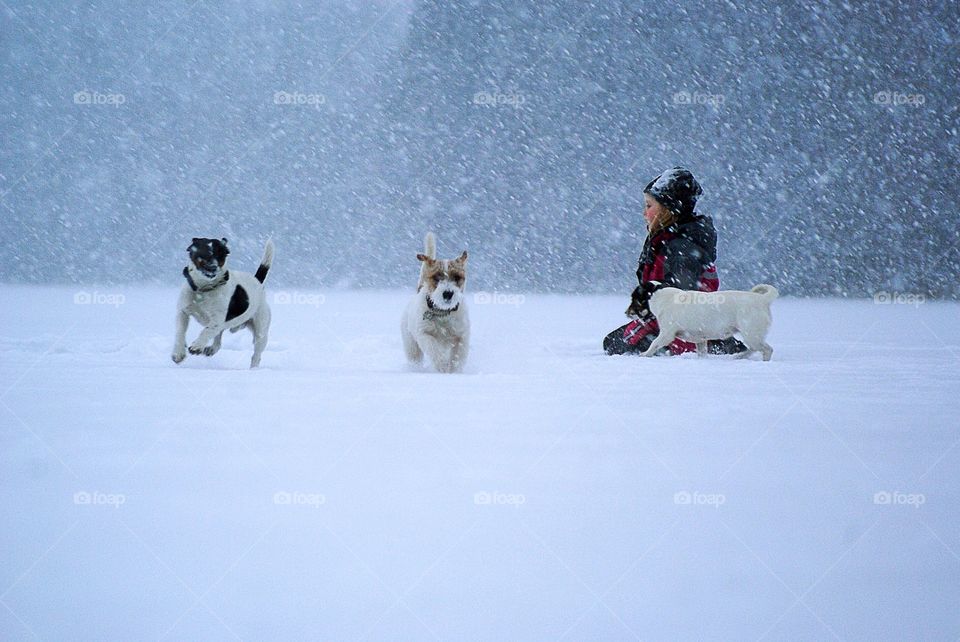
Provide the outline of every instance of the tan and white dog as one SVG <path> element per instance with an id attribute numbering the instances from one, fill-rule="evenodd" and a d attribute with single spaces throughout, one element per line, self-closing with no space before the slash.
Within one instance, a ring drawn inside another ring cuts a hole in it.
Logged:
<path id="1" fill-rule="evenodd" d="M 668 345 L 676 338 L 696 343 L 698 356 L 706 354 L 708 340 L 729 338 L 739 331 L 743 342 L 749 350 L 738 354 L 741 358 L 758 351 L 762 353 L 764 362 L 770 360 L 774 349 L 765 340 L 772 321 L 770 310 L 771 303 L 778 295 L 777 289 L 770 285 L 762 284 L 756 286 L 750 291 L 723 291 L 711 292 L 687 291 L 669 287 L 658 289 L 649 297 L 649 310 L 657 320 L 659 327 L 659 334 L 643 355 L 652 357 L 662 348 Z"/>
<path id="2" fill-rule="evenodd" d="M 436 238 L 431 231 L 425 237 L 425 253 L 416 255 L 421 267 L 417 293 L 408 304 L 401 320 L 401 334 L 405 352 L 409 363 L 420 364 L 425 354 L 438 372 L 461 372 L 465 363 L 469 349 L 470 326 L 464 293 L 466 274 L 467 251 L 463 252 L 456 260 L 436 260 Z"/>

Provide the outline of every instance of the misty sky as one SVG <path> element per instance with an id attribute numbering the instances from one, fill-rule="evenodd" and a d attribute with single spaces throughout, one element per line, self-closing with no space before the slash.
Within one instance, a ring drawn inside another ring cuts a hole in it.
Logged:
<path id="1" fill-rule="evenodd" d="M 0 253 L 3 282 L 113 284 L 140 281 L 177 285 L 192 236 L 228 237 L 235 267 L 253 269 L 268 236 L 278 244 L 273 283 L 301 287 L 412 287 L 424 231 L 436 230 L 442 256 L 471 250 L 471 288 L 509 291 L 630 292 L 642 239 L 642 188 L 655 174 L 677 163 L 688 166 L 705 187 L 700 212 L 714 217 L 720 233 L 718 269 L 726 289 L 771 282 L 787 295 L 868 296 L 886 290 L 955 297 L 960 293 L 960 218 L 957 213 L 960 110 L 960 4 L 953 2 L 731 2 L 440 1 L 91 3 L 60 1 L 0 4 Z"/>

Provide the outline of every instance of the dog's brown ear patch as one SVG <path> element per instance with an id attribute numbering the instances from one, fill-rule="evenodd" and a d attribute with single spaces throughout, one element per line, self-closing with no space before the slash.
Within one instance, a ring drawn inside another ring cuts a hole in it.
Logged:
<path id="1" fill-rule="evenodd" d="M 461 263 L 465 263 L 468 257 L 468 253 L 465 249 L 463 252 L 457 260 L 457 262 Z"/>
<path id="2" fill-rule="evenodd" d="M 419 261 L 426 262 L 430 262 L 432 259 L 421 253 L 417 253 L 416 257 Z"/>

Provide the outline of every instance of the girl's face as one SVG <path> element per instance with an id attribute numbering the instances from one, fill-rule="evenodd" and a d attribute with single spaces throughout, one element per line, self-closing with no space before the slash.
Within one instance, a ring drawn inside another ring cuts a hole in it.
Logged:
<path id="1" fill-rule="evenodd" d="M 665 209 L 661 204 L 648 194 L 644 194 L 645 205 L 644 216 L 649 229 L 661 214 L 663 209 Z"/>

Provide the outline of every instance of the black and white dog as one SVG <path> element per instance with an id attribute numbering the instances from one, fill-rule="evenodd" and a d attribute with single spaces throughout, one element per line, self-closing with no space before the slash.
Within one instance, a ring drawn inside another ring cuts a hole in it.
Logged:
<path id="1" fill-rule="evenodd" d="M 267 343 L 271 314 L 264 292 L 263 283 L 271 266 L 274 250 L 272 240 L 267 241 L 263 257 L 255 275 L 226 269 L 228 252 L 227 239 L 194 238 L 187 250 L 191 263 L 182 270 L 187 283 L 182 288 L 177 307 L 176 334 L 171 358 L 177 364 L 185 359 L 187 350 L 185 337 L 191 316 L 204 326 L 199 336 L 189 347 L 189 354 L 211 356 L 220 350 L 222 334 L 225 330 L 236 332 L 245 327 L 252 331 L 254 338 L 254 353 L 251 360 L 251 369 L 259 366 L 262 353 Z"/>

